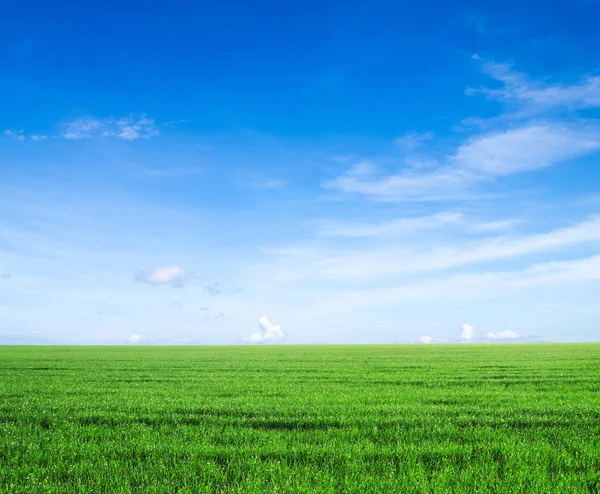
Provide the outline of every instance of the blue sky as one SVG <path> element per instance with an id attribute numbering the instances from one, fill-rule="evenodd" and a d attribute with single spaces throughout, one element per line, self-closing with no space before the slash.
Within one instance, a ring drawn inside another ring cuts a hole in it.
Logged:
<path id="1" fill-rule="evenodd" d="M 600 58 L 599 3 L 589 0 L 566 2 L 419 2 L 157 2 L 51 3 L 5 0 L 0 5 L 0 340 L 5 342 L 112 343 L 352 343 L 552 341 L 598 341 L 600 337 Z"/>

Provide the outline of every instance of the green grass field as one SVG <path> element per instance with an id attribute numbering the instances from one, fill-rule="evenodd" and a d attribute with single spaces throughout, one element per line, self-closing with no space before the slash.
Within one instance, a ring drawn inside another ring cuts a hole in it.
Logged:
<path id="1" fill-rule="evenodd" d="M 600 344 L 532 345 L 183 347 L 0 347 L 0 492 L 232 492 L 247 493 L 282 492 L 558 492 L 600 492 Z"/>

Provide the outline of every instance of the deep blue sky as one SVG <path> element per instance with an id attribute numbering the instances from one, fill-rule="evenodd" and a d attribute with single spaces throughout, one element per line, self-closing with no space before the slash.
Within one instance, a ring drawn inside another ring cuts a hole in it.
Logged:
<path id="1" fill-rule="evenodd" d="M 590 47 L 600 46 L 598 6 L 565 1 L 550 9 L 547 2 L 478 2 L 473 4 L 448 2 L 105 2 L 42 2 L 4 1 L 0 21 L 0 38 L 5 54 L 2 65 L 3 125 L 22 126 L 35 120 L 41 126 L 53 125 L 56 114 L 71 116 L 90 113 L 118 113 L 124 107 L 171 119 L 194 117 L 192 128 L 205 131 L 249 128 L 289 136 L 324 136 L 341 133 L 395 137 L 399 131 L 453 124 L 465 114 L 470 114 L 477 102 L 456 102 L 466 86 L 481 82 L 467 55 L 474 53 L 490 53 L 499 60 L 518 60 L 532 76 L 547 76 L 589 68 Z"/>
<path id="2" fill-rule="evenodd" d="M 0 0 L 0 285 L 0 334 L 83 342 L 125 341 L 135 332 L 145 341 L 241 342 L 263 314 L 282 326 L 289 341 L 417 341 L 420 335 L 447 342 L 457 338 L 462 323 L 473 323 L 477 340 L 505 340 L 518 333 L 520 339 L 596 339 L 598 309 L 591 300 L 600 292 L 598 161 L 600 146 L 600 3 L 589 0 L 562 2 L 146 2 L 37 2 Z M 262 324 L 260 332 L 279 342 L 279 332 Z"/>

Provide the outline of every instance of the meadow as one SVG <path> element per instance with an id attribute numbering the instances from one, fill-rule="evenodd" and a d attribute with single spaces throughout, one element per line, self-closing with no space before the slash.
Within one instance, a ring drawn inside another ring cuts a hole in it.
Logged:
<path id="1" fill-rule="evenodd" d="M 112 492 L 235 492 L 240 493 L 337 492 L 444 492 L 543 493 L 600 492 L 600 344 L 554 344 L 472 345 L 187 347 L 0 347 L 0 492 Z"/>

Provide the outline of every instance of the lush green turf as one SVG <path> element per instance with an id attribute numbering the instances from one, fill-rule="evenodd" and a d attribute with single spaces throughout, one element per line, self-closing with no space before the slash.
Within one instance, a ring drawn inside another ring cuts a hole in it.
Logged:
<path id="1" fill-rule="evenodd" d="M 600 345 L 538 345 L 195 347 L 0 347 L 0 492 L 544 492 L 600 492 Z"/>

